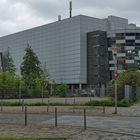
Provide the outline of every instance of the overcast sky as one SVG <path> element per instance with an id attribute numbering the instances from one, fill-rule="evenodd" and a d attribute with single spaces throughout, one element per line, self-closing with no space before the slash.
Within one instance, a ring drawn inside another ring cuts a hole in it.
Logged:
<path id="1" fill-rule="evenodd" d="M 0 0 L 0 36 L 6 35 L 12 33 L 30 28 L 49 23 L 57 20 L 57 16 L 60 15 L 62 16 L 62 19 L 68 17 L 69 15 L 69 0 Z M 127 18 L 129 19 L 129 23 L 135 23 L 140 26 L 140 0 L 73 0 L 73 16 L 81 14 L 99 18 L 105 18 L 109 15 L 113 15 Z"/>

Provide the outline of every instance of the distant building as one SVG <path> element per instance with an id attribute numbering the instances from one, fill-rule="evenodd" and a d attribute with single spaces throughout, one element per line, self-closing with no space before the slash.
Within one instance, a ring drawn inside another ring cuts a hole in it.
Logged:
<path id="1" fill-rule="evenodd" d="M 110 16 L 105 19 L 101 19 L 80 15 L 74 17 L 62 20 L 56 21 L 56 22 L 38 27 L 20 32 L 2 37 L 0 37 L 0 51 L 5 52 L 9 46 L 9 48 L 17 69 L 17 73 L 20 74 L 20 65 L 23 60 L 22 59 L 28 42 L 38 56 L 43 66 L 45 64 L 47 70 L 49 75 L 49 81 L 57 83 L 65 83 L 73 86 L 82 88 L 82 87 L 94 85 L 99 86 L 106 83 L 109 79 L 113 78 L 114 62 L 112 57 L 112 53 L 109 48 L 115 45 L 119 48 L 117 53 L 118 59 L 118 66 L 119 72 L 127 68 L 131 67 L 140 68 L 140 28 L 133 24 L 128 24 L 128 20 L 120 17 Z"/>

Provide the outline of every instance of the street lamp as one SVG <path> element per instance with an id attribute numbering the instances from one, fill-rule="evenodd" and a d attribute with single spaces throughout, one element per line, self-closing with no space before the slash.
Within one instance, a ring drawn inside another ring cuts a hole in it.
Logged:
<path id="1" fill-rule="evenodd" d="M 117 80 L 118 76 L 117 67 L 117 47 L 116 46 L 114 47 L 109 48 L 112 50 L 114 62 L 114 72 L 115 86 L 115 112 L 113 113 L 117 114 Z"/>

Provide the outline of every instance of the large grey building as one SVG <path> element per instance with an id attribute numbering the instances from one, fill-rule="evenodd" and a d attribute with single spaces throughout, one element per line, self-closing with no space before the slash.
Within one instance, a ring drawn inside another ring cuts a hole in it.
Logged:
<path id="1" fill-rule="evenodd" d="M 133 25 L 129 25 L 127 19 L 122 18 L 113 16 L 107 17 L 109 18 L 101 19 L 80 15 L 74 17 L 58 21 L 38 27 L 16 33 L 6 36 L 0 37 L 0 51 L 5 52 L 9 46 L 12 57 L 13 57 L 17 69 L 17 73 L 20 74 L 20 65 L 28 42 L 30 45 L 37 54 L 42 64 L 42 66 L 46 64 L 47 71 L 49 75 L 49 81 L 57 83 L 64 83 L 72 85 L 80 85 L 80 87 L 87 85 L 98 85 L 105 84 L 110 79 L 113 68 L 113 64 L 111 54 L 108 55 L 108 48 L 117 43 L 126 43 L 120 39 L 116 40 L 117 33 L 140 33 L 140 28 Z M 140 42 L 137 39 L 136 42 Z M 130 40 L 134 37 L 130 38 Z"/>

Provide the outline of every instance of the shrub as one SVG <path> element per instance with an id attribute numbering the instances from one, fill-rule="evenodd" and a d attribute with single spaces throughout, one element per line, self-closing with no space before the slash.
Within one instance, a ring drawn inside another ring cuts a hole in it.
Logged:
<path id="1" fill-rule="evenodd" d="M 68 85 L 64 84 L 59 84 L 61 85 L 55 85 L 54 90 L 55 88 L 55 95 L 57 95 L 61 97 L 66 97 L 67 95 Z"/>
<path id="2" fill-rule="evenodd" d="M 121 107 L 129 107 L 134 104 L 134 101 L 130 100 L 122 99 L 122 100 L 118 102 L 118 106 Z"/>
<path id="3" fill-rule="evenodd" d="M 111 80 L 108 84 L 107 88 L 108 90 L 106 91 L 108 91 L 107 95 L 110 97 L 113 97 L 114 99 L 115 93 L 115 80 Z M 117 94 L 118 100 L 120 100 L 124 98 L 124 86 L 122 85 L 118 82 L 117 83 Z"/>
<path id="4" fill-rule="evenodd" d="M 115 102 L 112 100 L 106 100 L 102 101 L 90 101 L 85 104 L 85 105 L 90 106 L 115 106 Z M 117 106 L 120 107 L 129 107 L 134 104 L 134 101 L 123 99 L 122 100 L 117 102 Z"/>

